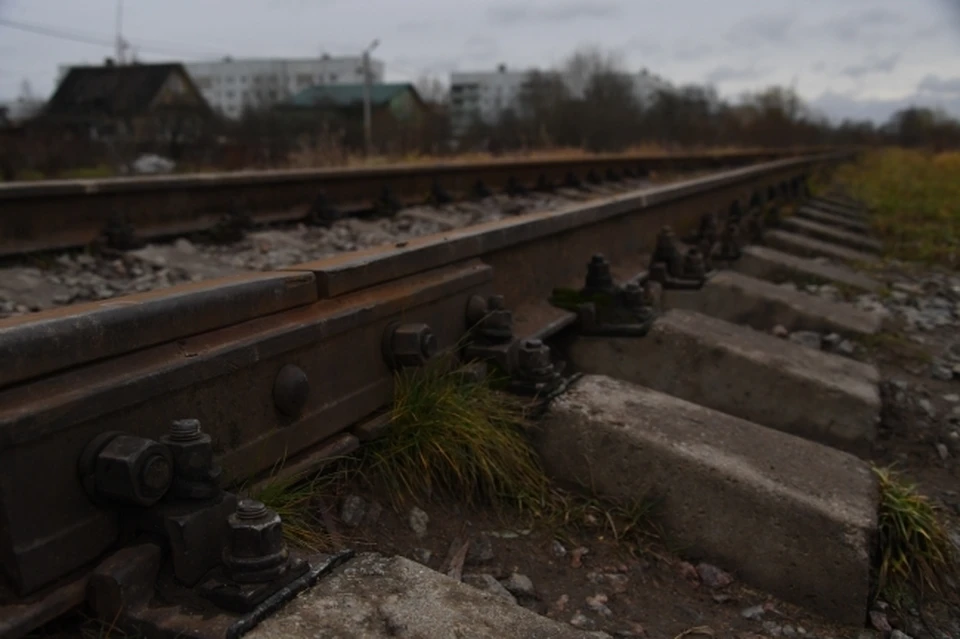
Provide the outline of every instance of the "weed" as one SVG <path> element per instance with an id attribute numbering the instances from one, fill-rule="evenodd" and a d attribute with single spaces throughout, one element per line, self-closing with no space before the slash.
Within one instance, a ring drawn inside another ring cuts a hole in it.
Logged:
<path id="1" fill-rule="evenodd" d="M 933 361 L 933 356 L 927 349 L 899 333 L 887 332 L 882 332 L 870 335 L 864 335 L 857 338 L 861 345 L 871 351 L 886 351 L 896 356 L 917 361 L 928 364 Z"/>
<path id="2" fill-rule="evenodd" d="M 859 162 L 838 168 L 835 182 L 852 196 L 864 202 L 872 210 L 871 221 L 876 233 L 885 242 L 887 256 L 900 259 L 943 264 L 952 268 L 959 266 L 960 214 L 960 152 L 936 154 L 898 149 L 888 149 L 865 154 Z"/>
<path id="3" fill-rule="evenodd" d="M 257 489 L 252 496 L 279 514 L 283 522 L 284 536 L 290 544 L 313 553 L 331 550 L 333 545 L 331 537 L 325 531 L 325 526 L 320 514 L 321 498 L 329 493 L 334 478 L 327 474 L 318 474 L 311 477 L 294 476 L 282 479 L 276 478 L 269 480 Z"/>
<path id="4" fill-rule="evenodd" d="M 571 533 L 599 536 L 609 535 L 617 542 L 646 550 L 650 544 L 663 538 L 661 531 L 652 522 L 652 515 L 657 503 L 651 499 L 619 500 L 587 496 L 587 492 L 572 492 L 555 488 L 551 492 L 540 513 L 542 522 L 557 529 L 555 535 L 571 543 Z"/>
<path id="5" fill-rule="evenodd" d="M 957 550 L 947 532 L 939 521 L 936 507 L 912 485 L 907 484 L 890 470 L 874 468 L 880 487 L 880 503 L 878 523 L 879 535 L 879 548 L 876 572 L 876 594 L 892 604 L 899 606 L 909 602 L 923 600 L 926 596 L 945 597 L 953 586 L 951 582 L 960 576 Z"/>
<path id="6" fill-rule="evenodd" d="M 328 549 L 332 541 L 318 512 L 320 501 L 332 500 L 355 480 L 385 491 L 397 509 L 409 498 L 446 498 L 479 507 L 507 508 L 567 534 L 607 535 L 631 548 L 645 547 L 659 535 L 649 521 L 653 503 L 646 500 L 618 501 L 586 496 L 588 491 L 572 492 L 552 486 L 528 437 L 532 424 L 524 400 L 496 390 L 499 380 L 492 376 L 480 378 L 442 363 L 396 373 L 390 428 L 384 436 L 366 444 L 354 454 L 327 466 L 320 475 L 269 480 L 253 495 L 282 516 L 289 542 L 311 550 Z"/>
<path id="7" fill-rule="evenodd" d="M 464 499 L 469 504 L 511 504 L 523 508 L 541 502 L 547 491 L 548 479 L 525 435 L 529 424 L 525 406 L 519 399 L 493 390 L 489 379 L 478 380 L 452 373 L 441 367 L 430 366 L 417 370 L 403 371 L 397 374 L 389 435 L 364 446 L 358 455 L 358 472 L 371 482 L 383 484 L 398 503 L 410 495 L 433 495 Z"/>

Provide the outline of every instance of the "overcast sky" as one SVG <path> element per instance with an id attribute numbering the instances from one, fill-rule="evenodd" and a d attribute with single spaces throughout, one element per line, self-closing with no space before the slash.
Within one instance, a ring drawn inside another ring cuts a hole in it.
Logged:
<path id="1" fill-rule="evenodd" d="M 941 107 L 960 117 L 960 0 L 528 0 L 124 0 L 123 32 L 144 61 L 212 59 L 222 55 L 307 57 L 326 52 L 335 55 L 358 53 L 374 38 L 382 40 L 375 56 L 385 62 L 389 79 L 415 79 L 424 72 L 446 78 L 451 70 L 487 70 L 502 62 L 514 68 L 555 66 L 579 46 L 598 46 L 618 54 L 629 69 L 645 67 L 676 83 L 713 83 L 724 97 L 774 84 L 793 85 L 806 100 L 832 117 L 854 116 L 880 118 L 910 102 Z M 45 96 L 52 92 L 59 63 L 99 63 L 112 52 L 117 0 L 0 0 L 0 20 L 31 24 L 101 45 L 18 31 L 0 23 L 0 100 L 18 96 L 23 79 L 29 79 L 35 93 Z"/>

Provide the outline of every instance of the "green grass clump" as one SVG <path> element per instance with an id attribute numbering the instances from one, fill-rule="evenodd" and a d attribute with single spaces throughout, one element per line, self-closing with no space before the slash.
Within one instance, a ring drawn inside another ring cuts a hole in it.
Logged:
<path id="1" fill-rule="evenodd" d="M 865 348 L 874 353 L 882 351 L 901 358 L 913 360 L 921 363 L 928 364 L 933 362 L 933 355 L 922 345 L 911 340 L 903 334 L 885 331 L 873 334 L 859 336 L 856 340 Z"/>
<path id="2" fill-rule="evenodd" d="M 413 495 L 442 496 L 465 500 L 469 504 L 511 504 L 525 509 L 543 501 L 548 491 L 549 481 L 527 437 L 530 426 L 525 406 L 519 398 L 496 391 L 490 379 L 475 379 L 434 366 L 404 372 L 396 375 L 390 430 L 387 436 L 366 445 L 360 451 L 357 471 L 370 481 L 383 484 L 398 501 Z"/>
<path id="3" fill-rule="evenodd" d="M 284 535 L 288 543 L 299 548 L 315 553 L 327 551 L 332 547 L 332 540 L 325 527 L 320 511 L 322 498 L 329 495 L 332 482 L 331 476 L 319 474 L 311 478 L 296 476 L 281 479 L 277 478 L 268 480 L 253 493 L 252 497 L 278 513 L 282 519 Z"/>
<path id="4" fill-rule="evenodd" d="M 328 464 L 318 475 L 267 480 L 252 496 L 281 514 L 286 535 L 291 544 L 314 551 L 328 550 L 333 540 L 325 531 L 325 522 L 318 514 L 322 502 L 331 503 L 355 481 L 382 490 L 398 509 L 409 499 L 438 498 L 458 501 L 477 507 L 493 506 L 506 515 L 506 509 L 554 530 L 557 536 L 590 535 L 607 537 L 630 546 L 631 552 L 658 537 L 650 520 L 651 502 L 645 499 L 613 500 L 593 496 L 588 486 L 579 491 L 564 490 L 552 484 L 529 437 L 533 425 L 524 399 L 497 390 L 499 380 L 491 376 L 480 378 L 440 365 L 401 371 L 396 375 L 390 426 L 383 437 L 364 444 L 356 453 Z"/>
<path id="5" fill-rule="evenodd" d="M 888 469 L 875 468 L 874 471 L 879 481 L 880 501 L 878 524 L 879 534 L 879 555 L 876 576 L 876 594 L 892 604 L 899 605 L 922 600 L 929 596 L 941 598 L 949 595 L 953 586 L 949 583 L 960 576 L 957 550 L 939 519 L 936 507 L 913 486 L 905 483 Z"/>
<path id="6" fill-rule="evenodd" d="M 840 167 L 834 177 L 834 185 L 839 186 L 853 197 L 865 203 L 872 210 L 871 221 L 875 232 L 884 242 L 888 257 L 939 264 L 954 268 L 960 265 L 960 152 L 934 153 L 896 149 L 886 149 L 867 153 L 856 163 Z"/>

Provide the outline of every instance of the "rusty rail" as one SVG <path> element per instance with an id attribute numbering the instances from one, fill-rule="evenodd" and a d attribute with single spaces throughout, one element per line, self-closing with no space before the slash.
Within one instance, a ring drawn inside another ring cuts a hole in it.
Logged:
<path id="1" fill-rule="evenodd" d="M 132 234 L 141 239 L 159 238 L 211 229 L 227 220 L 240 224 L 323 221 L 354 212 L 422 202 L 429 198 L 462 197 L 473 192 L 531 189 L 661 171 L 709 170 L 736 167 L 809 153 L 810 149 L 792 149 L 706 153 L 601 155 L 571 158 L 399 165 L 343 169 L 286 170 L 0 184 L 0 257 L 84 246 L 104 236 Z"/>
<path id="2" fill-rule="evenodd" d="M 106 553 L 118 551 L 134 528 L 165 535 L 180 584 L 220 562 L 219 548 L 204 531 L 236 504 L 222 494 L 218 503 L 191 501 L 173 489 L 159 503 L 149 493 L 166 475 L 103 477 L 90 470 L 107 433 L 122 433 L 128 444 L 153 460 L 172 453 L 175 478 L 184 422 L 170 430 L 175 420 L 198 419 L 226 485 L 262 475 L 284 458 L 288 472 L 313 468 L 332 455 L 349 451 L 385 424 L 380 414 L 391 398 L 394 366 L 409 365 L 470 338 L 486 319 L 512 311 L 512 329 L 507 337 L 477 342 L 476 351 L 513 370 L 529 339 L 545 339 L 578 321 L 576 314 L 546 302 L 554 287 L 580 286 L 590 256 L 603 252 L 619 282 L 633 280 L 645 270 L 659 230 L 666 224 L 684 234 L 709 215 L 720 214 L 734 227 L 770 196 L 782 201 L 797 196 L 807 175 L 814 167 L 846 158 L 841 152 L 774 161 L 621 195 L 556 212 L 537 213 L 370 250 L 345 254 L 275 272 L 245 275 L 0 321 L 0 519 L 0 564 L 9 592 L 0 587 L 0 618 L 25 597 L 35 597 L 34 619 L 63 603 L 64 592 L 77 593 L 74 574 L 89 572 Z M 193 477 L 193 488 L 209 485 Z M 122 465 L 113 451 L 109 463 Z M 208 546 L 196 548 L 198 534 Z"/>

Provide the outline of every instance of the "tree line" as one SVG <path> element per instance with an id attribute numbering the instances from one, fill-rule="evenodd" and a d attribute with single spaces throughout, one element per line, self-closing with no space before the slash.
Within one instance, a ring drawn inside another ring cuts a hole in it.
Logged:
<path id="1" fill-rule="evenodd" d="M 466 146 L 485 146 L 494 151 L 558 146 L 582 148 L 592 151 L 619 151 L 636 145 L 652 144 L 667 148 L 744 146 L 775 147 L 810 145 L 894 145 L 940 149 L 960 147 L 960 122 L 941 112 L 920 106 L 900 110 L 879 126 L 870 121 L 847 120 L 835 125 L 809 107 L 793 90 L 776 86 L 741 96 L 736 102 L 721 99 L 714 88 L 694 84 L 656 89 L 644 100 L 636 94 L 632 78 L 612 59 L 596 52 L 578 52 L 559 70 L 531 73 L 515 103 L 492 122 L 475 119 L 462 140 Z"/>

